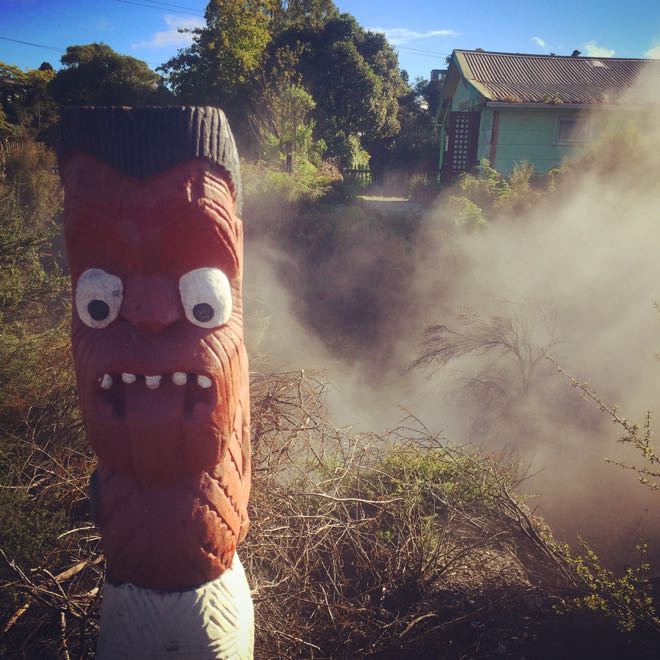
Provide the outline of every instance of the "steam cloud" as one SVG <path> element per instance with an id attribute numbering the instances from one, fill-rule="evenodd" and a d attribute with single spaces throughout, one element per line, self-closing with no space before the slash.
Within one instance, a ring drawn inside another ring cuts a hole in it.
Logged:
<path id="1" fill-rule="evenodd" d="M 423 330 L 432 323 L 468 333 L 471 326 L 457 319 L 461 313 L 475 314 L 487 324 L 492 316 L 507 317 L 530 350 L 528 359 L 536 359 L 543 346 L 570 372 L 618 407 L 622 415 L 643 422 L 646 411 L 656 408 L 660 393 L 660 364 L 655 355 L 660 348 L 660 321 L 653 303 L 660 298 L 660 82 L 656 74 L 648 74 L 618 108 L 593 112 L 592 123 L 603 142 L 616 139 L 619 147 L 601 150 L 601 159 L 576 170 L 570 182 L 529 212 L 492 222 L 485 232 L 453 232 L 445 201 L 420 221 L 412 255 L 405 249 L 406 242 L 373 226 L 347 233 L 320 257 L 308 247 L 294 246 L 282 232 L 288 221 L 248 229 L 248 295 L 261 316 L 250 324 L 259 328 L 252 353 L 264 351 L 274 368 L 326 369 L 333 384 L 329 402 L 334 420 L 366 431 L 394 425 L 405 415 L 398 406 L 405 405 L 428 426 L 442 431 L 451 442 L 479 444 L 492 453 L 511 452 L 532 467 L 525 489 L 539 494 L 538 507 L 555 532 L 573 541 L 577 531 L 594 541 L 613 563 L 626 562 L 636 535 L 659 536 L 660 497 L 636 483 L 634 475 L 604 463 L 605 456 L 640 464 L 640 456 L 615 441 L 623 434 L 591 401 L 584 401 L 548 360 L 539 359 L 525 383 L 513 352 L 481 350 L 450 361 L 437 371 L 407 368 L 421 354 Z M 641 134 L 634 152 L 624 147 Z"/>

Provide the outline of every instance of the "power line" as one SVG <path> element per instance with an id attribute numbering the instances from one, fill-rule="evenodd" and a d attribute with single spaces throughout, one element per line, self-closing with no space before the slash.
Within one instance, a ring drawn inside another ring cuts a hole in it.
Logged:
<path id="1" fill-rule="evenodd" d="M 437 62 L 439 58 L 445 58 L 447 54 L 429 54 L 422 52 L 417 51 L 413 49 L 410 49 L 402 47 L 398 47 L 398 50 L 408 51 L 412 51 L 413 55 L 424 57 L 435 59 Z"/>
<path id="2" fill-rule="evenodd" d="M 161 2 L 160 0 L 143 0 L 150 4 L 163 6 L 168 7 L 172 7 L 191 11 L 198 12 L 203 11 L 198 8 L 189 7 L 165 2 Z"/>
<path id="3" fill-rule="evenodd" d="M 442 53 L 438 51 L 419 49 L 408 47 L 398 46 L 399 49 L 406 50 L 423 54 L 435 55 L 443 57 L 446 57 L 447 53 Z"/>
<path id="4" fill-rule="evenodd" d="M 157 10 L 162 11 L 166 10 L 166 8 L 157 6 L 152 4 L 146 4 L 138 2 L 134 2 L 130 0 L 115 0 L 116 2 L 154 9 Z M 204 19 L 204 14 L 200 13 L 193 13 L 200 10 L 193 10 L 183 11 L 176 9 L 171 9 L 167 8 L 169 12 L 191 16 L 191 15 L 198 16 Z"/>
<path id="5" fill-rule="evenodd" d="M 49 50 L 60 53 L 66 53 L 64 49 L 37 43 L 19 40 L 3 36 L 0 36 L 0 40 L 3 40 L 30 46 Z M 399 50 L 406 51 L 425 57 L 436 59 L 439 57 L 445 57 L 447 54 L 434 51 L 426 51 L 418 49 L 401 46 L 395 46 Z M 118 2 L 157 9 L 158 7 L 128 0 L 114 0 Z M 185 12 L 176 12 L 180 14 Z"/>
<path id="6" fill-rule="evenodd" d="M 15 39 L 2 36 L 0 36 L 0 39 L 3 40 L 21 44 L 50 50 L 60 53 L 66 52 L 65 50 L 58 48 L 46 45 L 25 41 Z"/>

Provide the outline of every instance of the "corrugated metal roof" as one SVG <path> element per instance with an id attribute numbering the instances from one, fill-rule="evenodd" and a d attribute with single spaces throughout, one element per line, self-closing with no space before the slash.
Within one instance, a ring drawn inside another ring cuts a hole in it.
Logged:
<path id="1" fill-rule="evenodd" d="M 463 76 L 480 91 L 487 100 L 497 102 L 526 103 L 547 103 L 600 104 L 615 103 L 622 93 L 634 83 L 642 71 L 649 67 L 660 76 L 660 60 L 535 55 L 477 51 L 455 50 L 454 54 Z"/>

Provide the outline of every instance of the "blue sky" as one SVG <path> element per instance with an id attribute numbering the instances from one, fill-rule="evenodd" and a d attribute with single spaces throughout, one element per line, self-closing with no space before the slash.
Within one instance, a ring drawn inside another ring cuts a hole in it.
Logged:
<path id="1" fill-rule="evenodd" d="M 363 26 L 384 31 L 399 53 L 400 64 L 414 77 L 428 77 L 431 69 L 444 67 L 444 57 L 455 48 L 496 50 L 514 52 L 570 54 L 576 47 L 585 55 L 625 57 L 660 57 L 660 0 L 555 0 L 551 2 L 538 0 L 443 2 L 436 0 L 335 0 L 340 10 L 353 14 Z M 57 67 L 62 51 L 69 45 L 103 41 L 118 51 L 145 60 L 153 68 L 176 53 L 177 48 L 187 45 L 186 36 L 178 33 L 176 28 L 200 25 L 207 0 L 17 0 L 0 0 L 0 36 L 50 46 L 50 50 L 0 39 L 0 60 L 23 67 L 37 67 L 46 59 Z"/>

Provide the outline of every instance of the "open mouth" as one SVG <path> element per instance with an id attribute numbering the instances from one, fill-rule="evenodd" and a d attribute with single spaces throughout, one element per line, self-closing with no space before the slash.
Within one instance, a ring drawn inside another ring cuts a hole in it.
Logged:
<path id="1" fill-rule="evenodd" d="M 168 416 L 174 413 L 183 414 L 184 418 L 195 419 L 209 415 L 215 406 L 216 390 L 213 379 L 209 375 L 176 371 L 171 373 L 155 374 L 140 374 L 127 372 L 104 373 L 96 378 L 94 390 L 94 408 L 100 416 L 117 418 L 151 416 Z"/>

